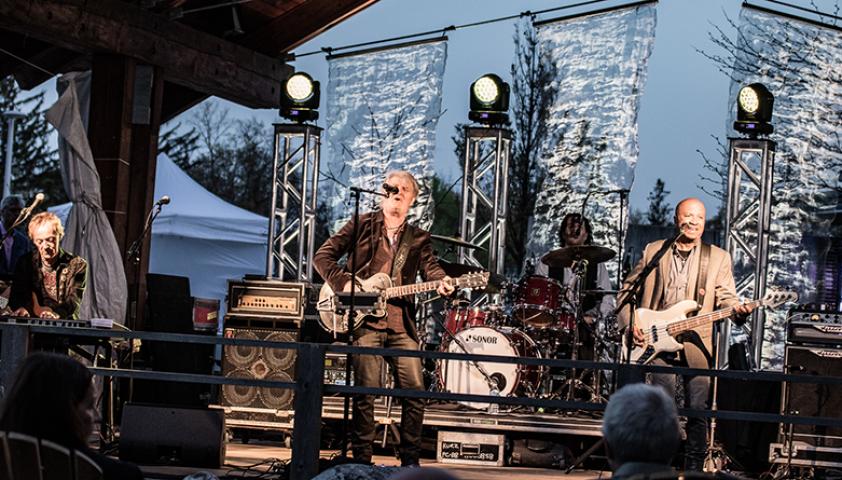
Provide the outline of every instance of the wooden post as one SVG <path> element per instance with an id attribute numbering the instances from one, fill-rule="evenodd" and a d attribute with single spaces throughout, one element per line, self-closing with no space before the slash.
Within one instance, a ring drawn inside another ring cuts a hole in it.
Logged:
<path id="1" fill-rule="evenodd" d="M 129 167 L 131 138 L 131 97 L 133 93 L 134 60 L 116 55 L 94 55 L 92 65 L 91 97 L 88 136 L 95 164 L 100 177 L 103 208 L 113 229 L 120 251 L 124 254 L 127 247 L 127 218 L 128 196 L 130 181 Z"/>
<path id="2" fill-rule="evenodd" d="M 126 249 L 143 231 L 146 215 L 153 203 L 158 137 L 161 117 L 164 81 L 159 68 L 138 63 L 132 59 L 116 55 L 95 55 L 93 61 L 93 74 L 91 92 L 90 124 L 88 134 L 95 163 L 100 177 L 103 207 L 111 225 L 119 248 L 124 257 L 128 294 L 127 327 L 137 330 L 142 329 L 143 308 L 146 298 L 146 286 L 145 277 L 148 267 L 150 240 L 146 239 L 141 254 L 141 262 L 137 266 L 125 257 Z"/>
<path id="3" fill-rule="evenodd" d="M 132 106 L 129 190 L 127 194 L 126 224 L 127 244 L 130 244 L 142 234 L 147 214 L 155 201 L 154 193 L 164 82 L 159 68 L 138 64 L 135 68 L 134 92 Z M 144 311 L 146 295 L 146 276 L 149 266 L 151 235 L 151 230 L 147 235 L 140 253 L 140 262 L 136 264 L 127 258 L 124 263 L 127 281 L 128 297 L 128 315 L 131 328 L 142 329 L 141 322 L 144 317 Z M 162 192 L 171 196 L 178 202 L 178 192 Z"/>
<path id="4" fill-rule="evenodd" d="M 297 387 L 294 402 L 294 420 L 292 441 L 291 476 L 291 480 L 308 480 L 318 474 L 318 463 L 320 447 L 321 420 L 323 401 L 323 390 L 324 370 L 326 346 L 318 344 L 302 343 L 298 350 L 295 379 Z"/>

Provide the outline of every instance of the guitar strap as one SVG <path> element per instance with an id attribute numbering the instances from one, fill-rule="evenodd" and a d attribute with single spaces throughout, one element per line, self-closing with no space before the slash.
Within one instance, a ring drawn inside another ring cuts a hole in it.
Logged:
<path id="1" fill-rule="evenodd" d="M 414 239 L 414 235 L 410 233 L 411 226 L 407 225 L 402 234 L 400 242 L 392 265 L 391 276 L 393 285 L 401 285 L 400 275 L 408 257 L 409 250 Z"/>
<path id="2" fill-rule="evenodd" d="M 708 292 L 706 286 L 710 260 L 711 248 L 710 244 L 702 243 L 700 247 L 700 251 L 699 270 L 694 295 L 694 299 L 701 308 L 703 307 L 705 298 Z M 708 365 L 711 365 L 712 359 L 711 354 L 705 346 L 698 332 L 694 331 L 690 331 L 685 333 L 679 341 L 693 343 L 698 347 L 705 357 Z"/>
<path id="3" fill-rule="evenodd" d="M 709 263 L 711 251 L 711 245 L 704 243 L 701 244 L 700 255 L 699 270 L 698 279 L 696 284 L 695 299 L 701 308 L 702 307 L 707 293 L 706 286 Z"/>

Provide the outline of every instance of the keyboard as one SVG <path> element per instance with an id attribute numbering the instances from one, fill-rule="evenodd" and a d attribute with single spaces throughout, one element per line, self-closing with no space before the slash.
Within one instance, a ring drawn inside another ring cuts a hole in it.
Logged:
<path id="1" fill-rule="evenodd" d="M 87 320 L 53 319 L 49 319 L 33 317 L 23 317 L 6 315 L 2 315 L 0 318 L 0 323 L 19 324 L 37 326 L 66 327 L 77 328 L 91 328 L 92 326 L 91 322 Z"/>

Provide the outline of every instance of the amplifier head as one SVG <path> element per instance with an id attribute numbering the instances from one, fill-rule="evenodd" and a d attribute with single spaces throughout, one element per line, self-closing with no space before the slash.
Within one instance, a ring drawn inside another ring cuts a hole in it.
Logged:
<path id="1" fill-rule="evenodd" d="M 284 282 L 277 280 L 229 280 L 228 299 L 228 314 L 255 317 L 262 317 L 274 320 L 285 320 L 299 323 L 303 318 L 305 305 L 305 283 Z"/>

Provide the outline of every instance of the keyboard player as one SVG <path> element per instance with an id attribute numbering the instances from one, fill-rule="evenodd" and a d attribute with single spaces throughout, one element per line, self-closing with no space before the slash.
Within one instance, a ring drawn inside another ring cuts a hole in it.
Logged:
<path id="1" fill-rule="evenodd" d="M 81 257 L 72 254 L 60 248 L 60 243 L 64 233 L 63 227 L 59 218 L 51 212 L 44 212 L 36 215 L 31 219 L 28 228 L 28 234 L 35 247 L 33 251 L 19 260 L 15 273 L 9 304 L 12 315 L 27 317 L 37 317 L 49 319 L 78 319 L 83 295 L 87 280 L 87 262 Z"/>

